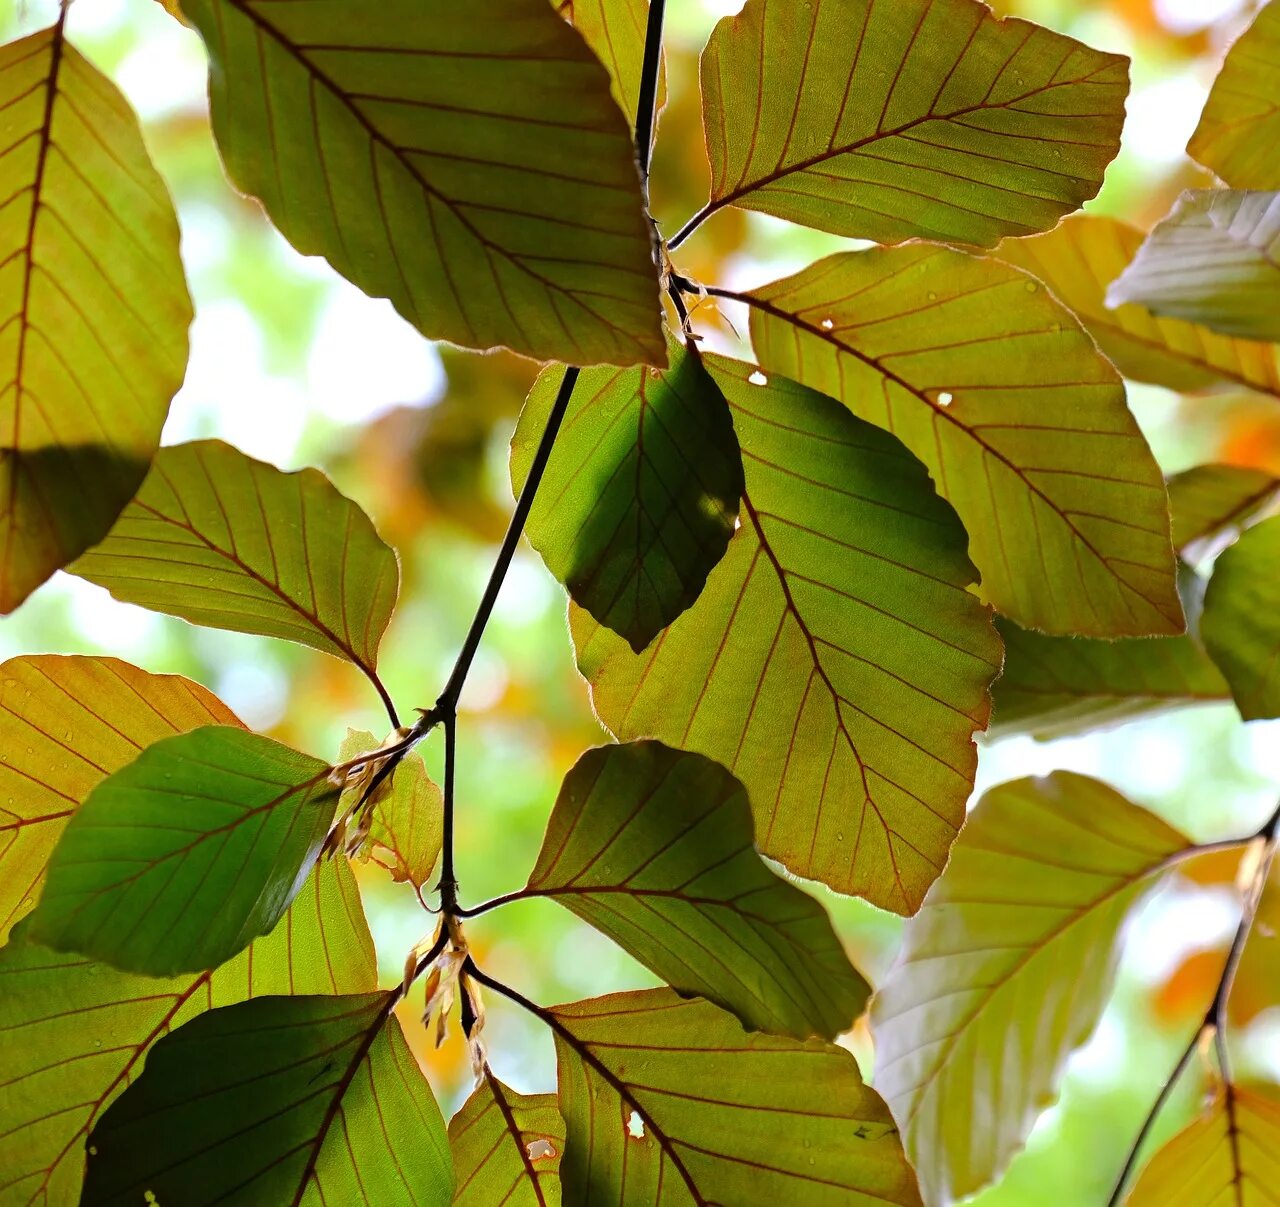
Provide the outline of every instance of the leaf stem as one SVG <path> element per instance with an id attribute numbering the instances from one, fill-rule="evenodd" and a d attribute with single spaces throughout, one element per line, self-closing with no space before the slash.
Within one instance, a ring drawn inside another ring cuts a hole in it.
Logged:
<path id="1" fill-rule="evenodd" d="M 371 668 L 361 667 L 380 698 L 391 722 L 393 729 L 401 729 L 401 723 L 393 701 L 387 689 L 376 672 Z"/>
<path id="2" fill-rule="evenodd" d="M 707 219 L 717 212 L 723 203 L 708 201 L 705 205 L 689 218 L 671 239 L 667 240 L 667 247 L 669 251 L 674 251 L 688 239 Z"/>

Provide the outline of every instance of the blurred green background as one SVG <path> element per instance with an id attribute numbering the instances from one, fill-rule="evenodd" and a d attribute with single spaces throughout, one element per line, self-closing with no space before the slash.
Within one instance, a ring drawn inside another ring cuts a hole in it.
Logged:
<path id="1" fill-rule="evenodd" d="M 510 509 L 506 444 L 535 366 L 505 355 L 477 356 L 424 342 L 384 301 L 369 300 L 317 259 L 300 257 L 224 179 L 208 128 L 202 45 L 154 0 L 76 0 L 69 19 L 70 38 L 120 85 L 142 116 L 148 147 L 178 201 L 186 266 L 196 305 L 190 368 L 164 431 L 166 444 L 215 435 L 285 469 L 317 464 L 369 512 L 402 559 L 401 607 L 382 648 L 381 671 L 402 712 L 434 701 L 473 611 Z M 1092 1040 L 1073 1058 L 1061 1102 L 1047 1111 L 1002 1183 L 978 1197 L 985 1206 L 1101 1203 L 1158 1087 L 1205 1010 L 1237 915 L 1230 862 L 1206 859 L 1152 897 L 1127 933 L 1117 995 Z M 562 591 L 526 546 L 513 566 L 461 705 L 458 864 L 466 904 L 519 887 L 531 867 L 560 778 L 584 748 L 604 739 L 571 658 Z M 329 759 L 349 726 L 384 731 L 387 721 L 357 671 L 307 648 L 202 629 L 116 602 L 104 590 L 60 573 L 0 627 L 0 657 L 36 652 L 112 653 L 156 672 L 181 672 L 210 686 L 253 727 Z M 1226 44 L 1249 16 L 1243 0 L 1006 0 L 995 5 L 1135 60 L 1123 149 L 1092 209 L 1148 226 L 1201 174 L 1182 153 Z M 1280 722 L 1241 725 L 1231 707 L 1200 708 L 1081 738 L 1044 743 L 1017 737 L 984 746 L 977 788 L 1062 767 L 1101 777 L 1202 840 L 1245 832 L 1262 822 L 1280 789 Z M 551 902 L 516 904 L 471 923 L 468 933 L 485 968 L 546 1003 L 653 983 L 646 971 Z M 1135 384 L 1130 403 L 1168 472 L 1214 458 L 1280 469 L 1280 401 L 1229 393 L 1189 398 Z M 697 54 L 716 18 L 741 6 L 736 0 L 681 0 L 668 6 L 668 103 L 661 122 L 652 189 L 655 214 L 670 232 L 706 198 L 706 169 L 698 109 Z M 726 211 L 681 249 L 680 264 L 690 275 L 740 286 L 777 276 L 849 243 L 760 216 Z M 1237 988 L 1232 1054 L 1242 1075 L 1280 1081 L 1280 969 L 1272 927 L 1280 906 L 1267 900 Z M 370 864 L 360 874 L 386 984 L 399 979 L 406 950 L 434 925 L 410 891 Z M 496 1070 L 521 1091 L 551 1088 L 555 1067 L 549 1039 L 519 1014 L 494 1002 L 487 1033 Z M 901 920 L 820 889 L 856 961 L 874 983 L 891 963 Z M 447 1112 L 470 1090 L 467 1057 L 455 1034 L 436 1052 L 416 1018 L 423 1002 L 416 990 L 402 1017 Z M 0 28 L 7 40 L 52 22 L 55 0 L 0 1 Z M 1165 1137 L 1193 1112 L 1205 1078 L 1195 1068 L 1156 1133 Z M 861 1025 L 848 1041 L 868 1069 L 874 1054 Z M 734 332 L 720 325 L 711 341 L 733 349 Z M 423 753 L 438 773 L 438 738 Z"/>

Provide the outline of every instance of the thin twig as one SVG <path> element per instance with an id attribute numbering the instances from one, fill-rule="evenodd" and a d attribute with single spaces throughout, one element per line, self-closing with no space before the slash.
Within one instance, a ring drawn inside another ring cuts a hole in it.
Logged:
<path id="1" fill-rule="evenodd" d="M 634 137 L 636 152 L 646 199 L 655 125 L 658 80 L 661 63 L 665 0 L 651 0 L 649 6 L 644 51 L 638 95 Z"/>

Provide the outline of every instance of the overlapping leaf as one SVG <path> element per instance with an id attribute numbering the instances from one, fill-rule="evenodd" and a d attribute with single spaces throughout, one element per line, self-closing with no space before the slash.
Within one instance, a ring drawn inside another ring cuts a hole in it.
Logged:
<path id="1" fill-rule="evenodd" d="M 667 989 L 603 997 L 562 1006 L 553 1011 L 560 1076 L 560 1101 L 568 1131 L 561 1173 L 566 1207 L 592 1207 L 605 1202 L 637 1207 L 732 1203 L 734 1207 L 915 1205 L 920 1203 L 915 1181 L 884 1103 L 862 1081 L 850 1052 L 826 1043 L 744 1033 L 735 1019 L 705 1001 L 685 1001 Z"/>
<path id="2" fill-rule="evenodd" d="M 1275 151 L 1280 135 L 1280 108 L 1275 101 L 1280 92 L 1280 6 L 1272 2 L 1264 5 L 1252 24 L 1230 48 L 1187 148 L 1188 153 L 1234 188 L 1280 189 L 1280 166 Z"/>
<path id="3" fill-rule="evenodd" d="M 70 816 L 100 781 L 135 758 L 143 748 L 162 738 L 208 724 L 235 725 L 240 723 L 225 705 L 203 687 L 179 676 L 153 675 L 114 658 L 44 655 L 16 657 L 0 666 L 0 943 L 6 939 L 12 926 L 34 906 L 49 857 Z"/>
<path id="4" fill-rule="evenodd" d="M 350 660 L 372 676 L 379 642 L 395 604 L 399 574 L 394 553 L 381 541 L 368 517 L 314 468 L 286 474 L 221 442 L 210 439 L 161 449 L 145 483 L 105 540 L 74 563 L 73 572 L 110 590 L 117 598 L 201 624 L 293 640 Z"/>
<path id="5" fill-rule="evenodd" d="M 1227 1084 L 1217 1095 L 1209 1109 L 1156 1153 L 1127 1200 L 1129 1207 L 1274 1207 L 1280 1182 L 1280 1102 L 1270 1093 Z"/>
<path id="6" fill-rule="evenodd" d="M 915 246 L 835 255 L 791 277 L 750 291 L 752 340 L 762 366 L 841 400 L 857 415 L 893 431 L 929 468 L 936 484 L 964 521 L 986 598 L 1022 625 L 1052 632 L 1109 637 L 1178 633 L 1184 624 L 1177 594 L 1166 495 L 1158 467 L 1128 408 L 1120 378 L 1068 312 L 1031 278 L 1005 265 L 943 248 Z"/>
<path id="7" fill-rule="evenodd" d="M 750 366 L 709 356 L 706 365 L 730 404 L 742 449 L 746 483 L 742 527 L 696 603 L 640 655 L 577 609 L 570 613 L 578 660 L 600 718 L 623 740 L 647 736 L 716 759 L 743 781 L 753 806 L 758 846 L 792 870 L 904 914 L 913 911 L 944 864 L 972 786 L 976 758 L 971 734 L 987 723 L 989 685 L 1000 664 L 1000 649 L 986 610 L 966 588 L 975 576 L 966 554 L 967 538 L 952 510 L 935 495 L 922 466 L 893 437 L 856 419 L 832 400 L 784 380 L 756 386 Z"/>
<path id="8" fill-rule="evenodd" d="M 307 996 L 260 998 L 207 1012 L 155 1043 L 141 1076 L 107 1110 L 92 1132 L 83 1205 L 136 1204 L 149 1192 L 157 1203 L 320 1203 L 446 1207 L 453 1199 L 453 1171 L 443 1119 L 429 1086 L 406 1043 L 386 993 L 334 997 Z"/>
<path id="9" fill-rule="evenodd" d="M 651 741 L 595 748 L 581 757 L 564 780 L 527 893 L 556 900 L 605 933 L 680 992 L 704 996 L 737 1015 L 745 1027 L 806 1038 L 817 1034 L 831 1039 L 849 1028 L 864 1006 L 870 988 L 851 965 L 821 905 L 771 871 L 755 851 L 750 807 L 741 783 L 712 760 Z"/>
<path id="10" fill-rule="evenodd" d="M 81 953 L 123 969 L 158 975 L 215 968 L 276 924 L 302 885 L 332 822 L 338 791 L 328 780 L 328 765 L 267 738 L 231 727 L 209 726 L 159 741 L 96 787 L 69 822 L 49 864 L 45 888 L 31 920 L 32 937 L 58 950 Z"/>
<path id="11" fill-rule="evenodd" d="M 1280 502 L 1280 477 L 1260 468 L 1225 464 L 1207 464 L 1194 467 L 1170 478 L 1168 486 L 1172 516 L 1172 530 L 1175 546 L 1184 558 L 1192 562 L 1199 562 L 1219 551 L 1249 525 L 1270 513 Z"/>
<path id="12" fill-rule="evenodd" d="M 1201 631 L 1206 646 L 1226 678 L 1241 714 L 1247 720 L 1280 716 L 1280 517 L 1272 517 L 1254 526 L 1218 558 L 1205 597 Z"/>
<path id="13" fill-rule="evenodd" d="M 504 345 L 529 356 L 579 363 L 662 363 L 657 281 L 630 133 L 609 92 L 608 76 L 580 38 L 544 0 L 486 0 L 463 7 L 444 0 L 340 0 L 322 5 L 274 3 L 270 0 L 184 0 L 184 10 L 206 40 L 212 61 L 210 84 L 214 129 L 231 179 L 260 200 L 284 235 L 305 254 L 321 254 L 366 293 L 387 298 L 426 335 L 477 348 Z"/>
<path id="14" fill-rule="evenodd" d="M 631 119 L 637 112 L 648 12 L 648 0 L 556 0 L 557 11 L 572 24 L 610 73 L 612 95 L 624 114 Z M 660 66 L 657 105 L 662 106 L 665 91 L 664 75 Z"/>
<path id="15" fill-rule="evenodd" d="M 20 1205 L 77 1203 L 85 1162 L 85 1138 L 107 1105 L 140 1074 L 148 1048 L 161 1036 L 204 1010 L 267 994 L 362 993 L 376 988 L 375 952 L 354 879 L 344 860 L 321 864 L 275 929 L 215 971 L 162 980 L 123 972 L 77 957 L 55 953 L 26 939 L 20 926 L 0 956 L 0 1111 L 0 1201 Z"/>
<path id="16" fill-rule="evenodd" d="M 178 252 L 178 227 L 170 197 L 146 154 L 136 117 L 117 88 L 64 39 L 60 24 L 0 48 L 0 107 L 6 121 L 0 172 L 0 432 L 0 612 L 9 612 L 52 573 L 102 537 L 142 480 L 158 442 L 169 404 L 185 373 L 191 305 Z"/>
<path id="17" fill-rule="evenodd" d="M 504 1085 L 486 1068 L 480 1084 L 450 1121 L 448 1130 L 456 1176 L 455 1207 L 559 1207 L 561 1196 L 558 1170 L 564 1146 L 565 1128 L 554 1094 L 520 1095 Z"/>
<path id="18" fill-rule="evenodd" d="M 982 799 L 954 847 L 950 865 L 906 930 L 899 961 L 873 999 L 872 1020 L 877 1045 L 876 1084 L 897 1119 L 927 1202 L 945 1203 L 972 1194 L 997 1177 L 1022 1145 L 1039 1112 L 1054 1098 L 1067 1056 L 1089 1036 L 1110 992 L 1119 927 L 1151 877 L 1189 845 L 1181 834 L 1099 782 L 1064 771 L 1043 779 L 1018 781 L 995 788 Z"/>
<path id="19" fill-rule="evenodd" d="M 1056 230 L 1032 238 L 1005 241 L 998 250 L 997 257 L 1038 277 L 1073 311 L 1104 352 L 1125 376 L 1182 391 L 1199 390 L 1222 381 L 1280 397 L 1280 366 L 1274 346 L 1224 336 L 1196 324 L 1156 316 L 1137 305 L 1109 308 L 1106 302 L 1107 286 L 1122 274 L 1141 246 L 1144 236 L 1137 228 L 1107 216 L 1079 215 L 1065 220 Z"/>
<path id="20" fill-rule="evenodd" d="M 784 0 L 749 0 L 740 13 L 720 20 L 702 58 L 702 91 L 713 188 L 704 214 L 735 204 L 840 234 L 893 242 L 919 237 L 991 246 L 1002 237 L 1042 231 L 1095 195 L 1118 148 L 1128 82 L 1127 61 L 1018 19 L 1000 20 L 979 0 L 824 0 L 801 5 Z"/>
<path id="21" fill-rule="evenodd" d="M 529 539 L 579 604 L 640 651 L 697 598 L 709 572 L 721 558 L 736 524 L 743 469 L 728 408 L 697 354 L 668 339 L 669 369 L 589 369 L 580 376 L 528 522 Z M 512 443 L 511 470 L 517 492 L 523 486 L 563 376 L 563 368 L 544 370 L 529 395 Z"/>
<path id="22" fill-rule="evenodd" d="M 1246 339 L 1280 342 L 1280 193 L 1230 190 L 1195 190 L 1182 193 L 1170 214 L 1155 227 L 1121 277 L 1112 284 L 1107 295 L 1108 305 L 1139 304 L 1152 312 L 1202 324 L 1215 331 Z"/>

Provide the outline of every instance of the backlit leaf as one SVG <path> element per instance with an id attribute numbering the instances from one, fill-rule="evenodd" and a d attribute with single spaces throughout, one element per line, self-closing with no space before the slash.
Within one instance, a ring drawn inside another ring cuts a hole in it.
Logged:
<path id="1" fill-rule="evenodd" d="M 204 625 L 294 640 L 349 660 L 372 675 L 379 642 L 395 604 L 399 574 L 395 554 L 381 541 L 368 517 L 314 468 L 286 474 L 219 441 L 209 440 L 162 448 L 137 498 L 128 505 L 106 539 L 71 566 L 73 572 L 110 590 L 117 598 Z"/>
<path id="2" fill-rule="evenodd" d="M 649 736 L 720 761 L 746 786 L 754 812 L 757 844 L 793 871 L 901 913 L 912 913 L 944 864 L 972 787 L 976 758 L 972 734 L 985 726 L 1001 651 L 986 610 L 967 589 L 975 574 L 966 554 L 967 539 L 951 508 L 935 496 L 923 468 L 893 437 L 858 420 L 833 401 L 785 380 L 758 386 L 750 366 L 709 355 L 705 363 L 730 404 L 742 451 L 746 482 L 742 524 L 697 602 L 640 655 L 577 609 L 570 610 L 579 663 L 601 719 L 622 741 Z"/>
<path id="3" fill-rule="evenodd" d="M 728 407 L 697 356 L 669 338 L 667 370 L 599 368 L 585 371 L 579 378 L 527 525 L 529 539 L 578 604 L 640 651 L 695 600 L 733 534 L 743 482 L 741 460 Z M 515 491 L 522 489 L 565 370 L 554 366 L 540 376 L 530 393 L 512 441 L 511 470 Z"/>
<path id="4" fill-rule="evenodd" d="M 894 243 L 917 237 L 991 246 L 1002 237 L 1044 230 L 1094 196 L 1118 147 L 1128 83 L 1127 59 L 1101 52 L 1019 19 L 999 19 L 978 0 L 818 0 L 802 5 L 783 0 L 749 0 L 740 13 L 720 20 L 701 59 L 705 125 L 713 181 L 706 214 L 733 203 L 832 232 Z"/>
<path id="5" fill-rule="evenodd" d="M 35 905 L 48 859 L 70 816 L 100 781 L 133 760 L 146 747 L 162 738 L 206 725 L 239 725 L 237 718 L 208 690 L 180 676 L 151 674 L 115 658 L 45 655 L 16 657 L 0 666 L 0 943 L 6 939 L 12 926 Z"/>
<path id="6" fill-rule="evenodd" d="M 58 950 L 78 952 L 126 970 L 162 975 L 213 968 L 274 927 L 300 888 L 327 833 L 338 797 L 325 764 L 262 736 L 227 727 L 210 726 L 159 741 L 95 787 L 68 824 L 49 863 L 47 883 L 31 920 L 31 937 Z"/>
<path id="7" fill-rule="evenodd" d="M 1218 558 L 1205 597 L 1201 631 L 1206 647 L 1228 681 L 1243 719 L 1250 720 L 1280 716 L 1280 516 L 1265 520 L 1249 530 Z"/>
<path id="8" fill-rule="evenodd" d="M 732 1203 L 734 1207 L 916 1205 L 921 1201 L 885 1104 L 861 1079 L 851 1053 L 818 1040 L 804 1041 L 744 1032 L 735 1018 L 704 1001 L 685 1001 L 669 990 L 650 990 L 568 1004 L 554 1009 L 561 1106 L 568 1129 L 561 1173 L 566 1207 L 593 1207 L 604 1202 L 639 1207 Z"/>
<path id="9" fill-rule="evenodd" d="M 0 1199 L 17 1205 L 78 1203 L 85 1160 L 85 1138 L 107 1105 L 140 1074 L 147 1051 L 158 1038 L 204 1010 L 267 994 L 360 993 L 377 988 L 373 946 L 354 878 L 344 860 L 321 863 L 274 931 L 216 970 L 164 980 L 119 971 L 79 957 L 55 953 L 26 939 L 21 926 L 0 954 L 0 1032 L 7 1037 L 0 1050 Z"/>
<path id="10" fill-rule="evenodd" d="M 504 1085 L 486 1068 L 483 1080 L 450 1121 L 448 1130 L 456 1176 L 455 1207 L 559 1207 L 561 1196 L 558 1170 L 564 1146 L 565 1127 L 554 1094 L 520 1095 Z"/>
<path id="11" fill-rule="evenodd" d="M 627 118 L 634 118 L 637 111 L 648 11 L 648 0 L 556 0 L 557 11 L 572 24 L 609 72 L 613 97 Z M 658 107 L 664 103 L 664 73 L 660 66 L 658 93 Z"/>
<path id="12" fill-rule="evenodd" d="M 1153 230 L 1124 274 L 1111 285 L 1106 298 L 1111 305 L 1135 303 L 1155 313 L 1202 324 L 1217 332 L 1252 340 L 1280 341 L 1280 193 L 1221 190 L 1184 191 L 1169 214 Z"/>
<path id="13" fill-rule="evenodd" d="M 281 231 L 303 254 L 321 254 L 367 294 L 388 298 L 424 335 L 482 349 L 502 344 L 532 357 L 579 363 L 662 363 L 657 280 L 630 133 L 609 92 L 609 77 L 582 40 L 544 0 L 482 0 L 462 7 L 447 0 L 331 0 L 322 4 L 283 4 L 268 0 L 184 0 L 184 10 L 210 47 L 212 123 L 229 174 L 238 187 L 258 198 Z"/>
<path id="14" fill-rule="evenodd" d="M 1189 845 L 1182 835 L 1100 782 L 1065 771 L 1044 778 L 1019 780 L 993 789 L 980 802 L 953 849 L 950 863 L 917 917 L 907 924 L 900 958 L 873 1000 L 872 1021 L 877 1046 L 876 1085 L 891 1107 L 928 1203 L 947 1203 L 975 1192 L 997 1177 L 1022 1146 L 1040 1111 L 1055 1099 L 1065 1060 L 1090 1035 L 1111 991 L 1118 935 L 1126 915 L 1152 877 Z"/>
<path id="15" fill-rule="evenodd" d="M 1127 1201 L 1129 1207 L 1274 1207 L 1280 1176 L 1280 1102 L 1270 1093 L 1229 1085 L 1219 1091 L 1210 1107 L 1194 1122 L 1175 1136 L 1152 1158 Z"/>
<path id="16" fill-rule="evenodd" d="M 985 597 L 1020 624 L 1052 632 L 1109 637 L 1178 633 L 1185 627 L 1176 588 L 1165 487 L 1156 463 L 1126 404 L 1122 382 L 1072 316 L 1034 280 L 1005 265 L 943 248 L 915 246 L 835 255 L 791 277 L 751 291 L 751 337 L 762 366 L 842 400 L 854 413 L 893 432 L 922 460 L 965 524 Z"/>
<path id="17" fill-rule="evenodd" d="M 1168 485 L 1172 515 L 1172 530 L 1175 547 L 1190 561 L 1197 562 L 1213 555 L 1237 536 L 1243 529 L 1272 511 L 1280 500 L 1280 477 L 1260 468 L 1223 464 L 1209 464 L 1194 467 L 1170 478 Z"/>
<path id="18" fill-rule="evenodd" d="M 1280 189 L 1280 163 L 1275 154 L 1280 135 L 1280 110 L 1275 101 L 1280 92 L 1280 5 L 1267 3 L 1250 26 L 1230 48 L 1186 151 L 1234 188 Z"/>
<path id="19" fill-rule="evenodd" d="M 444 1122 L 430 1088 L 407 1045 L 386 993 L 340 996 L 265 997 L 206 1012 L 159 1041 L 150 1052 L 142 1076 L 113 1103 L 92 1131 L 83 1207 L 138 1203 L 148 1191 L 153 1202 L 168 1204 L 359 1204 L 377 1207 L 398 1204 L 445 1207 L 452 1201 L 453 1174 Z"/>
<path id="20" fill-rule="evenodd" d="M 1126 377 L 1182 391 L 1200 390 L 1221 382 L 1280 396 L 1280 365 L 1275 348 L 1267 344 L 1227 337 L 1195 324 L 1159 317 L 1135 304 L 1109 308 L 1106 301 L 1107 287 L 1123 273 L 1143 242 L 1143 232 L 1128 224 L 1106 216 L 1077 214 L 1046 235 L 1003 242 L 996 254 L 999 258 L 1036 276 L 1074 313 L 1105 354 Z"/>
<path id="21" fill-rule="evenodd" d="M 585 753 L 564 779 L 527 892 L 555 899 L 613 939 L 680 992 L 704 996 L 737 1015 L 745 1027 L 806 1038 L 817 1034 L 831 1039 L 848 1029 L 865 1004 L 870 988 L 851 965 L 821 904 L 771 871 L 755 851 L 750 807 L 741 784 L 720 765 L 698 754 L 669 749 L 656 741 L 599 747 Z"/>
<path id="22" fill-rule="evenodd" d="M 64 39 L 60 24 L 0 48 L 0 110 L 4 115 L 4 151 L 0 155 L 0 381 L 0 612 L 10 612 L 48 576 L 102 537 L 142 480 L 158 442 L 170 401 L 184 378 L 192 309 L 178 252 L 178 226 L 171 201 L 145 150 L 136 116 L 116 87 Z"/>

